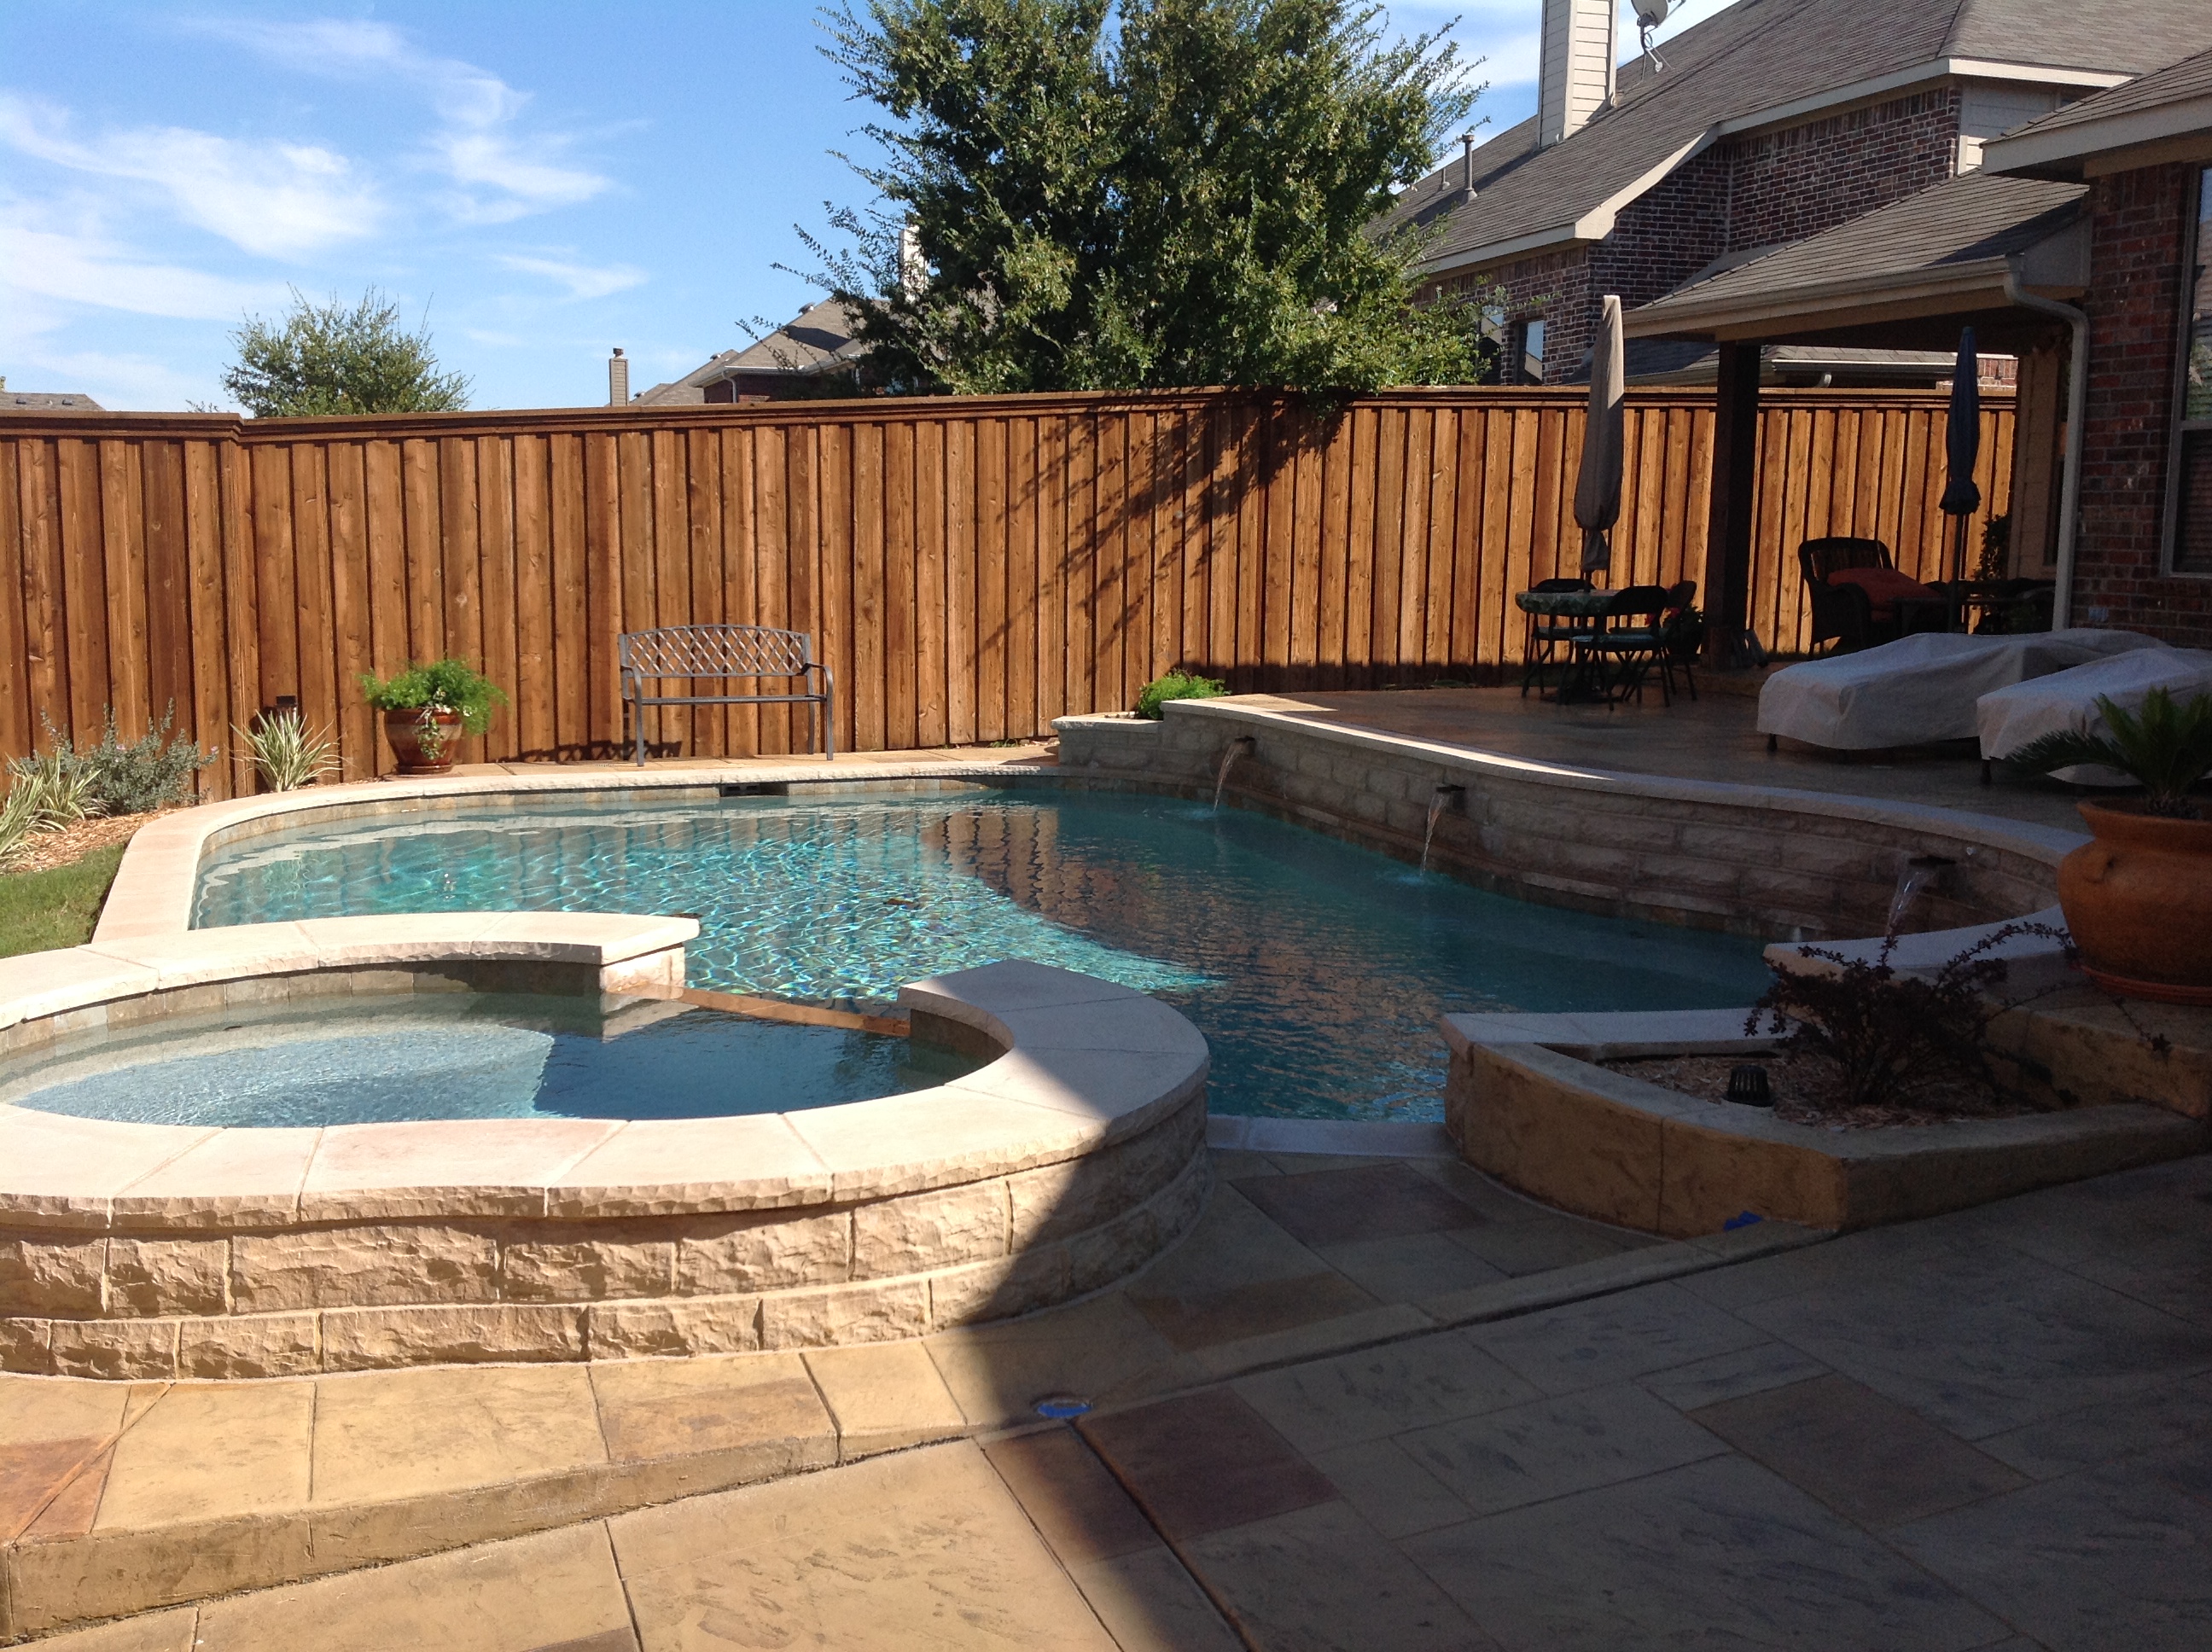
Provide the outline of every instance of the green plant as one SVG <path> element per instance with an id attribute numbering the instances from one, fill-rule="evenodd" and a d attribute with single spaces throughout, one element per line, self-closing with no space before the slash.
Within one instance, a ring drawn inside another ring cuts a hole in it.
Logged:
<path id="1" fill-rule="evenodd" d="M 40 872 L 0 876 L 0 957 L 82 944 L 88 940 L 126 847 L 119 844 L 90 853 L 76 862 Z"/>
<path id="2" fill-rule="evenodd" d="M 97 744 L 80 749 L 49 720 L 44 720 L 51 750 L 42 757 L 21 760 L 9 766 L 13 774 L 35 775 L 48 819 L 57 825 L 88 816 L 119 816 L 146 812 L 190 799 L 198 772 L 216 760 L 216 750 L 201 750 L 193 741 L 173 733 L 173 702 L 156 726 L 149 721 L 146 735 L 127 744 L 120 736 L 111 708 L 106 713 L 101 737 Z"/>
<path id="3" fill-rule="evenodd" d="M 372 288 L 349 309 L 334 295 L 325 305 L 313 304 L 293 289 L 293 307 L 278 325 L 253 317 L 233 336 L 239 358 L 223 374 L 224 389 L 255 417 L 459 410 L 466 407 L 469 380 L 460 374 L 441 374 L 427 330 L 410 334 L 403 331 L 397 306 Z"/>
<path id="4" fill-rule="evenodd" d="M 2023 921 L 2001 926 L 1944 963 L 1931 976 L 1900 974 L 1891 961 L 1899 937 L 1893 928 L 1872 960 L 1826 948 L 1802 947 L 1800 957 L 1832 966 L 1829 970 L 1803 973 L 1780 969 L 1747 1019 L 1746 1034 L 1757 1035 L 1764 1017 L 1787 1051 L 1811 1055 L 1832 1066 L 1838 1074 L 1846 1108 L 1880 1104 L 1931 1104 L 1960 1090 L 1985 1092 L 1994 1086 L 1988 1039 L 1989 1023 L 2010 1005 L 1992 996 L 2008 972 L 2003 959 L 1986 956 L 2009 939 L 2027 935 L 2071 943 L 2063 928 Z"/>
<path id="5" fill-rule="evenodd" d="M 23 807 L 33 820 L 33 830 L 71 825 L 93 811 L 91 799 L 92 774 L 76 762 L 65 740 L 57 740 L 46 753 L 14 761 L 7 766 L 11 782 L 9 797 L 12 803 L 19 788 L 23 795 Z M 54 738 L 49 724 L 50 739 Z"/>
<path id="6" fill-rule="evenodd" d="M 423 714 L 425 755 L 435 756 L 430 746 L 434 714 L 459 714 L 467 734 L 481 735 L 489 726 L 495 707 L 507 702 L 507 695 L 485 676 L 459 659 L 447 658 L 428 665 L 411 664 L 386 681 L 365 673 L 361 679 L 369 706 L 382 712 L 416 711 Z"/>
<path id="7" fill-rule="evenodd" d="M 1172 671 L 1143 687 L 1133 710 L 1139 718 L 1158 721 L 1163 715 L 1161 708 L 1169 701 L 1223 696 L 1229 692 L 1226 682 L 1176 671 Z"/>
<path id="8" fill-rule="evenodd" d="M 2200 693 L 2185 704 L 2177 704 L 2169 690 L 2160 686 L 2148 692 L 2139 713 L 2131 713 L 2106 695 L 2096 701 L 2108 733 L 2101 735 L 2082 731 L 2055 731 L 2009 754 L 2005 762 L 2025 772 L 2043 773 L 2078 765 L 2096 765 L 2118 770 L 2144 787 L 2146 812 L 2156 816 L 2192 819 L 2203 817 L 2190 793 L 2212 772 L 2212 694 Z"/>
<path id="9" fill-rule="evenodd" d="M 270 791 L 283 792 L 298 789 L 339 772 L 336 744 L 326 730 L 310 732 L 298 710 L 288 708 L 258 720 L 251 727 L 233 729 Z"/>
<path id="10" fill-rule="evenodd" d="M 1996 580 L 2005 578 L 2009 544 L 2009 515 L 1993 515 L 1985 523 L 1982 532 L 1980 550 L 1972 577 L 1978 580 Z"/>

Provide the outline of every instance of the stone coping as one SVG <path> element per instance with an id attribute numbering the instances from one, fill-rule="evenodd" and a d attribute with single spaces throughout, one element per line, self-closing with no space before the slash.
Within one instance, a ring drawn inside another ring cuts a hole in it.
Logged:
<path id="1" fill-rule="evenodd" d="M 2204 1151 L 2205 1127 L 2160 1106 L 2127 1102 L 1929 1127 L 1834 1130 L 1789 1123 L 1766 1110 L 1694 1098 L 1599 1065 L 1605 1060 L 1674 1054 L 1763 1054 L 1775 1041 L 1745 1036 L 1743 1010 L 1583 1015 L 1451 1015 L 1439 1021 L 1452 1052 L 1447 1123 L 1468 1162 L 1530 1194 L 1579 1214 L 1680 1238 L 1713 1232 L 1745 1213 L 1824 1230 L 1848 1230 L 1934 1215 L 2046 1186 Z"/>
<path id="2" fill-rule="evenodd" d="M 1565 790 L 1777 811 L 1973 839 L 1994 848 L 2054 865 L 2088 835 L 2014 820 L 1927 805 L 1785 787 L 1688 779 L 1559 763 L 1344 725 L 1283 711 L 1218 700 L 1170 701 L 1163 708 L 1166 717 L 1212 719 L 1226 724 L 1277 727 L 1347 748 L 1425 759 L 1451 768 L 1542 783 Z M 1094 724 L 1157 730 L 1164 725 L 1108 714 L 1055 719 L 1057 732 Z"/>
<path id="3" fill-rule="evenodd" d="M 823 763 L 819 759 L 782 764 L 626 770 L 547 768 L 544 772 L 476 774 L 350 783 L 205 804 L 165 813 L 139 830 L 126 850 L 94 932 L 95 944 L 191 930 L 200 865 L 210 850 L 241 828 L 386 813 L 411 805 L 447 808 L 501 799 L 693 793 L 712 796 L 725 786 L 804 785 L 810 791 L 836 786 L 949 780 L 1003 785 L 1011 773 L 1006 764 L 910 762 Z M 1048 772 L 1027 765 L 1012 773 Z"/>
<path id="4" fill-rule="evenodd" d="M 283 1128 L 206 1127 L 112 1122 L 0 1106 L 0 1224 L 74 1229 L 266 1229 L 396 1218 L 495 1217 L 588 1221 L 697 1212 L 762 1211 L 877 1199 L 1005 1175 L 1085 1154 L 1143 1132 L 1201 1091 L 1210 1057 L 1203 1037 L 1176 1011 L 1134 990 L 1027 961 L 1009 961 L 905 986 L 900 1000 L 911 1012 L 978 1031 L 1004 1053 L 975 1072 L 931 1090 L 785 1114 L 666 1120 L 475 1120 Z M 162 989 L 410 960 L 553 956 L 561 930 L 588 926 L 624 933 L 621 944 L 689 938 L 692 920 L 609 918 L 588 914 L 462 916 L 331 920 L 198 932 L 111 954 L 94 947 L 0 963 L 0 1027 Z M 50 975 L 64 958 L 82 973 L 56 984 Z"/>

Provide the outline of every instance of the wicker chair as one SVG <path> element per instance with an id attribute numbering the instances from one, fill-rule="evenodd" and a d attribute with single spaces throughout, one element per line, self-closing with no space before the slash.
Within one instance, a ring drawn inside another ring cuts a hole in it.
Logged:
<path id="1" fill-rule="evenodd" d="M 1811 603 L 1813 648 L 1817 653 L 1824 642 L 1837 641 L 1840 652 L 1850 652 L 1893 640 L 1899 634 L 1896 621 L 1875 622 L 1869 593 L 1853 584 L 1830 584 L 1831 575 L 1838 569 L 1854 568 L 1895 568 L 1891 550 L 1880 540 L 1844 537 L 1810 538 L 1801 544 L 1798 553 L 1804 586 Z"/>

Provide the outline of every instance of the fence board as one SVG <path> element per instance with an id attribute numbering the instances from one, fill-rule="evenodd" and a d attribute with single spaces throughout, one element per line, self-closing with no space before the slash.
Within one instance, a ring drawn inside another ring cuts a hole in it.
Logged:
<path id="1" fill-rule="evenodd" d="M 1324 425 L 1296 404 L 1224 392 L 248 422 L 213 416 L 10 416 L 0 442 L 0 753 L 16 756 L 43 742 L 42 718 L 76 739 L 95 738 L 110 705 L 127 730 L 174 700 L 180 728 L 213 746 L 281 694 L 337 734 L 346 774 L 367 777 L 390 762 L 356 679 L 450 653 L 482 662 L 514 701 L 480 751 L 528 758 L 609 756 L 624 740 L 613 661 L 617 633 L 647 624 L 741 621 L 807 629 L 840 682 L 840 744 L 873 750 L 1039 736 L 1058 713 L 1125 708 L 1146 679 L 1176 665 L 1290 692 L 1512 671 L 1522 645 L 1512 592 L 1576 565 L 1571 508 L 1583 416 L 1576 392 L 1396 392 L 1355 403 Z M 1875 533 L 1923 578 L 1948 572 L 1942 517 L 1944 403 L 1919 392 L 1770 392 L 1760 416 L 1751 620 L 1770 648 L 1800 651 L 1806 630 L 1796 544 L 1819 532 Z M 1691 391 L 1632 393 L 1613 583 L 1701 577 L 1713 425 L 1709 398 Z M 805 714 L 741 708 L 647 718 L 657 749 L 688 754 L 788 752 L 805 740 Z M 1966 525 L 1970 558 L 1988 519 L 2009 507 L 2012 400 L 2001 392 L 1984 400 L 1980 513 Z M 216 794 L 252 781 L 227 762 L 205 777 Z"/>

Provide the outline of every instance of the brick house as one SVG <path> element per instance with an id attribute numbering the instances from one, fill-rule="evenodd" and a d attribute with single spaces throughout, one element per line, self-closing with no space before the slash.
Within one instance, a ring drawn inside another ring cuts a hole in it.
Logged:
<path id="1" fill-rule="evenodd" d="M 1624 324 L 1631 337 L 1717 346 L 1719 393 L 1706 587 L 1724 624 L 1737 615 L 1751 555 L 1747 458 L 1758 388 L 1758 352 L 1778 344 L 1942 346 L 1970 324 L 1984 343 L 2018 350 L 2021 361 L 2013 464 L 2011 573 L 2057 580 L 2057 622 L 2128 627 L 2185 646 L 2212 647 L 2212 50 L 2064 107 L 1988 144 L 1980 167 L 1831 229 L 1707 276 L 1629 313 Z"/>
<path id="2" fill-rule="evenodd" d="M 678 380 L 657 385 L 638 394 L 635 404 L 641 406 L 750 403 L 827 393 L 834 387 L 849 394 L 854 367 L 864 348 L 853 336 L 854 323 L 851 313 L 835 299 L 824 299 L 811 305 L 797 317 L 744 349 L 721 352 Z"/>
<path id="3" fill-rule="evenodd" d="M 1497 290 L 1514 376 L 1559 384 L 1583 377 L 1601 297 L 1615 293 L 1632 308 L 1730 261 L 1819 233 L 1977 167 L 1986 141 L 2061 106 L 2212 44 L 2212 3 L 2190 0 L 1738 0 L 1644 56 L 1620 64 L 1613 0 L 1545 0 L 1538 114 L 1480 145 L 1472 144 L 1400 197 L 1392 222 L 1423 226 L 1435 237 L 1422 262 L 1429 294 Z M 1705 351 L 1647 343 L 1631 354 L 1631 377 L 1675 374 Z"/>

